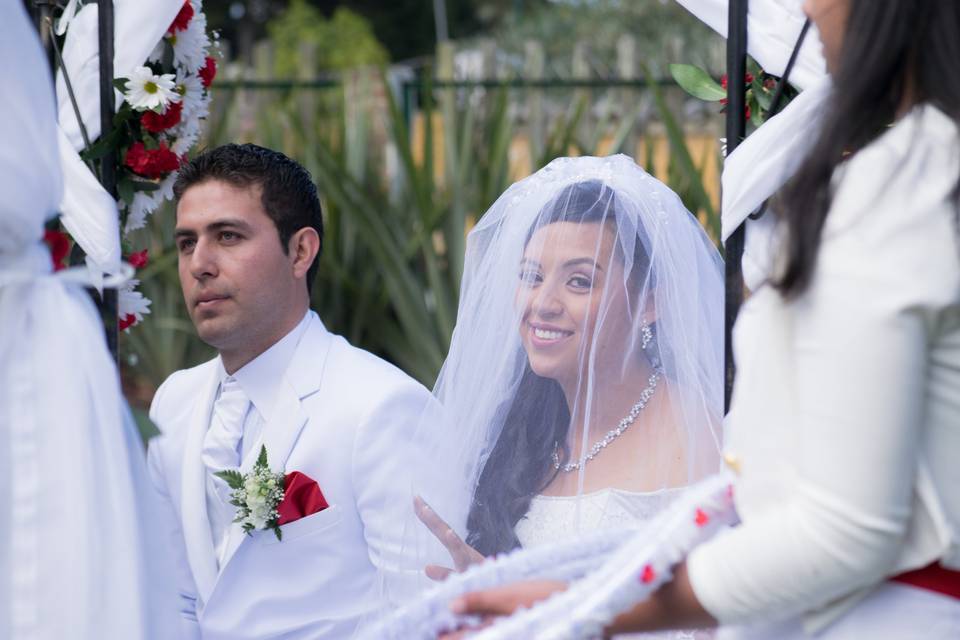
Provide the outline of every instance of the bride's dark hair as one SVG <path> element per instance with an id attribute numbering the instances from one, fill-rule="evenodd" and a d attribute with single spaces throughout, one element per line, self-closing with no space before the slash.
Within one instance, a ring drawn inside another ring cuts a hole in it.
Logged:
<path id="1" fill-rule="evenodd" d="M 785 296 L 792 297 L 801 294 L 811 281 L 825 220 L 831 203 L 831 181 L 835 168 L 850 154 L 858 152 L 882 134 L 895 119 L 904 102 L 932 104 L 960 125 L 960 77 L 956 70 L 960 55 L 960 3 L 955 0 L 852 0 L 838 68 L 834 74 L 835 87 L 819 138 L 796 174 L 780 194 L 778 207 L 787 228 L 787 257 L 785 269 L 776 285 Z"/>
<path id="2" fill-rule="evenodd" d="M 566 441 L 571 418 L 564 393 L 557 381 L 536 375 L 527 361 L 499 436 L 481 472 L 467 520 L 467 542 L 485 557 L 520 547 L 514 528 L 529 509 L 532 498 L 546 487 L 559 473 L 553 467 L 552 456 L 557 442 L 563 447 L 561 460 L 566 461 L 569 457 Z M 562 190 L 541 210 L 536 223 L 527 234 L 525 245 L 539 228 L 556 222 L 593 223 L 614 222 L 620 208 L 615 192 L 599 180 L 589 180 L 572 184 Z M 631 278 L 638 274 L 646 275 L 650 261 L 639 238 L 635 245 Z"/>

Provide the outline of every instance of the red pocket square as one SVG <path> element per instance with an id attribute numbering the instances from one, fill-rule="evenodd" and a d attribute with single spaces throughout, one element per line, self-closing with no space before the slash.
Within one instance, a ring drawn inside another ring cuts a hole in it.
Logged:
<path id="1" fill-rule="evenodd" d="M 280 526 L 290 523 L 328 508 L 328 504 L 323 495 L 316 481 L 301 472 L 295 471 L 285 475 L 284 496 L 277 508 L 279 515 L 277 523 Z"/>

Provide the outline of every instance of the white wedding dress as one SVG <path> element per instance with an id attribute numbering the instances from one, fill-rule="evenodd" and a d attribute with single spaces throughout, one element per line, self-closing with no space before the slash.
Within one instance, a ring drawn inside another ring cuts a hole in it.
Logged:
<path id="1" fill-rule="evenodd" d="M 682 489 L 666 488 L 650 492 L 635 492 L 612 488 L 608 488 L 579 496 L 554 496 L 538 495 L 533 498 L 527 514 L 516 524 L 515 532 L 523 548 L 535 548 L 543 545 L 568 541 L 576 538 L 579 532 L 592 532 L 622 528 L 653 518 L 682 493 Z"/>
<path id="2" fill-rule="evenodd" d="M 666 488 L 649 492 L 635 492 L 614 488 L 608 488 L 577 496 L 557 496 L 537 495 L 532 499 L 528 512 L 516 525 L 515 532 L 523 548 L 527 549 L 574 540 L 581 532 L 586 533 L 623 528 L 654 518 L 682 494 L 684 488 Z M 672 631 L 662 633 L 621 635 L 616 638 L 644 638 L 664 640 L 688 640 L 713 638 L 712 631 Z"/>

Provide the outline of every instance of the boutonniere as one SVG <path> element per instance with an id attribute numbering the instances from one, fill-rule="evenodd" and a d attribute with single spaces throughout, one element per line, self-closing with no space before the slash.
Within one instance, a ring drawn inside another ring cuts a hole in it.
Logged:
<path id="1" fill-rule="evenodd" d="M 286 474 L 273 472 L 269 467 L 266 447 L 262 445 L 260 453 L 251 471 L 244 475 L 238 470 L 228 470 L 215 473 L 231 487 L 231 504 L 237 507 L 237 514 L 234 521 L 242 526 L 243 531 L 249 535 L 256 530 L 272 530 L 278 540 L 282 540 L 281 526 L 324 510 L 329 506 L 315 480 L 297 470 Z"/>
<path id="2" fill-rule="evenodd" d="M 233 522 L 240 523 L 245 533 L 251 535 L 254 530 L 273 530 L 278 540 L 282 539 L 278 508 L 284 497 L 285 476 L 281 473 L 273 473 L 268 464 L 266 447 L 262 446 L 260 453 L 251 471 L 242 475 L 239 470 L 226 470 L 214 474 L 226 482 L 231 489 L 231 504 L 237 507 L 237 514 Z"/>

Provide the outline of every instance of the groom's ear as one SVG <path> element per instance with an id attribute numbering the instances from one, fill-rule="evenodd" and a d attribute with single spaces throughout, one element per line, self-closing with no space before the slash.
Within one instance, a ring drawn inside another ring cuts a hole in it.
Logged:
<path id="1" fill-rule="evenodd" d="M 293 273 L 296 278 L 305 278 L 310 268 L 316 259 L 320 249 L 320 239 L 316 230 L 311 227 L 304 227 L 292 235 L 288 247 L 288 253 L 293 259 Z"/>

